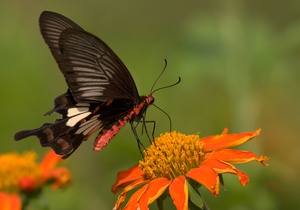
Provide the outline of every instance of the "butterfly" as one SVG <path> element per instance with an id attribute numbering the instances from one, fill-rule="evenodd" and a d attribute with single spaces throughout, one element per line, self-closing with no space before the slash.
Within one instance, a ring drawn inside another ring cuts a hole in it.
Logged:
<path id="1" fill-rule="evenodd" d="M 60 14 L 48 11 L 43 11 L 40 16 L 39 21 L 40 30 L 43 37 L 64 76 L 66 82 L 68 86 L 67 92 L 55 98 L 54 103 L 54 108 L 44 115 L 50 115 L 55 112 L 62 115 L 62 119 L 57 119 L 52 123 L 46 123 L 39 128 L 31 130 L 24 130 L 16 133 L 14 139 L 18 141 L 31 136 L 37 136 L 40 142 L 43 147 L 50 147 L 58 154 L 65 158 L 69 157 L 77 148 L 95 132 L 100 130 L 94 141 L 94 150 L 98 151 L 104 148 L 125 124 L 129 122 L 137 138 L 134 122 L 139 122 L 145 119 L 145 113 L 148 106 L 154 103 L 154 97 L 152 93 L 146 96 L 140 96 L 134 81 L 130 73 L 126 67 L 118 57 L 102 40 L 88 32 L 66 17 Z"/>

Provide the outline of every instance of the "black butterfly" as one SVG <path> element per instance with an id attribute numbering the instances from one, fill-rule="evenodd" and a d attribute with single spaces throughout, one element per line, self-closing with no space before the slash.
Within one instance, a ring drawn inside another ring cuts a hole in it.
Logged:
<path id="1" fill-rule="evenodd" d="M 40 15 L 39 24 L 42 35 L 66 80 L 68 87 L 67 92 L 57 97 L 54 102 L 55 108 L 45 114 L 46 116 L 56 112 L 62 115 L 62 119 L 57 119 L 53 124 L 47 123 L 37 129 L 20 131 L 14 135 L 15 140 L 20 140 L 34 135 L 38 137 L 42 146 L 47 146 L 52 147 L 55 152 L 66 158 L 72 154 L 80 145 L 83 141 L 88 139 L 93 133 L 100 129 L 101 130 L 94 141 L 94 150 L 98 151 L 105 147 L 109 142 L 128 121 L 135 132 L 133 123 L 141 121 L 145 116 L 145 112 L 148 106 L 154 103 L 154 96 L 151 94 L 147 96 L 139 96 L 135 83 L 131 75 L 123 63 L 111 49 L 101 40 L 95 36 L 87 32 L 71 20 L 59 14 L 53 12 L 45 11 Z"/>

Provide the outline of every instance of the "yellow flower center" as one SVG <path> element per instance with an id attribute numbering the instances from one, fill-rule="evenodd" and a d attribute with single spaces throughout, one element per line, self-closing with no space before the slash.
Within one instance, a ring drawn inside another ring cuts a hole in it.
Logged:
<path id="1" fill-rule="evenodd" d="M 192 168 L 198 167 L 203 160 L 204 156 L 202 150 L 203 146 L 203 142 L 199 141 L 200 137 L 197 135 L 185 135 L 175 131 L 170 133 L 161 134 L 160 137 L 156 138 L 152 145 L 144 151 L 144 159 L 139 162 L 139 166 L 143 172 L 147 175 L 149 179 L 152 179 L 160 177 L 164 177 L 170 179 L 172 179 L 185 174 Z"/>
<path id="2" fill-rule="evenodd" d="M 23 154 L 13 153 L 9 153 L 2 155 L 0 155 L 0 191 L 14 192 L 18 191 L 19 187 L 19 180 L 22 178 L 26 177 L 30 177 L 35 179 L 36 177 L 40 176 L 41 171 L 39 166 L 35 161 L 37 156 L 36 153 L 32 152 L 24 152 Z"/>

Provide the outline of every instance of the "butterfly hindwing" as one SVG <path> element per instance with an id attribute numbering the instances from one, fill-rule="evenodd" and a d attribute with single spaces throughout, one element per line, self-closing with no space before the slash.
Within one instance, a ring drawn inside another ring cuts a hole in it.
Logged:
<path id="1" fill-rule="evenodd" d="M 81 124 L 87 120 L 85 119 L 91 118 L 92 112 L 90 109 L 90 105 L 81 103 L 73 104 L 73 100 L 71 94 L 70 96 L 68 92 L 61 95 L 55 99 L 55 105 L 54 109 L 45 114 L 50 114 L 54 112 L 59 113 L 63 115 L 63 119 L 56 119 L 54 123 L 46 123 L 39 128 L 31 130 L 27 130 L 21 131 L 15 134 L 15 140 L 20 140 L 26 138 L 30 136 L 37 136 L 40 142 L 43 147 L 51 147 L 56 153 L 64 156 L 64 158 L 68 157 L 71 153 L 75 151 L 82 142 L 84 140 L 88 138 L 91 133 L 87 133 L 85 129 L 80 132 L 77 132 Z M 102 123 L 97 123 L 99 125 Z"/>
<path id="2" fill-rule="evenodd" d="M 20 140 L 32 136 L 37 136 L 40 142 L 43 147 L 51 147 L 56 153 L 61 155 L 66 158 L 74 152 L 80 145 L 83 141 L 88 139 L 93 133 L 100 129 L 101 130 L 95 141 L 95 150 L 101 150 L 111 139 L 116 133 L 125 123 L 119 124 L 120 119 L 124 119 L 130 112 L 133 108 L 134 105 L 131 100 L 121 99 L 110 100 L 103 103 L 92 104 L 86 103 L 77 103 L 72 97 L 69 91 L 61 95 L 56 98 L 54 108 L 45 114 L 51 114 L 55 112 L 62 114 L 63 119 L 56 119 L 54 123 L 47 123 L 37 129 L 21 131 L 15 134 L 15 140 Z M 113 135 L 107 136 L 107 131 L 115 133 Z M 118 125 L 118 130 L 112 130 L 116 125 Z M 100 136 L 105 137 L 100 140 Z M 103 146 L 99 147 L 100 142 Z"/>

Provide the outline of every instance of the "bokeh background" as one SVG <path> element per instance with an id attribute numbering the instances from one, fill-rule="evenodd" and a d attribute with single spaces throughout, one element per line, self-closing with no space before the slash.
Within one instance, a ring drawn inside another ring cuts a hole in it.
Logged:
<path id="1" fill-rule="evenodd" d="M 156 93 L 156 104 L 171 116 L 173 129 L 188 134 L 193 134 L 199 132 L 201 136 L 219 134 L 225 126 L 232 132 L 252 131 L 262 127 L 262 135 L 240 148 L 253 151 L 259 155 L 268 155 L 270 167 L 264 167 L 257 163 L 251 163 L 237 167 L 250 175 L 250 182 L 246 187 L 242 187 L 235 176 L 224 175 L 226 191 L 222 189 L 218 197 L 212 196 L 206 189 L 202 189 L 203 196 L 211 209 L 247 210 L 266 210 L 295 209 L 300 206 L 299 194 L 300 146 L 299 136 L 300 102 L 300 70 L 300 1 L 271 1 L 235 0 L 221 1 L 197 0 L 179 1 L 163 0 L 144 1 L 130 0 L 123 1 L 67 0 L 36 1 L 28 0 L 3 0 L 0 6 L 0 65 L 0 93 L 1 97 L 0 110 L 1 121 L 0 146 L 0 153 L 33 149 L 42 156 L 47 149 L 40 146 L 36 137 L 19 142 L 13 140 L 14 133 L 23 129 L 40 127 L 44 122 L 52 122 L 54 117 L 43 117 L 43 114 L 53 108 L 53 99 L 67 89 L 65 82 L 54 60 L 40 34 L 38 26 L 38 17 L 43 10 L 55 11 L 69 17 L 88 31 L 100 37 L 118 54 L 133 75 L 141 95 L 148 94 L 151 87 L 164 65 L 164 59 L 168 59 L 168 67 L 156 88 L 174 83 L 180 75 L 182 81 L 179 85 Z M 40 209 L 40 206 L 49 205 L 49 209 L 111 209 L 118 195 L 111 194 L 111 186 L 115 180 L 117 172 L 126 169 L 136 163 L 141 157 L 130 127 L 126 125 L 103 151 L 96 153 L 92 151 L 93 137 L 82 145 L 67 161 L 65 165 L 70 169 L 73 175 L 73 184 L 69 189 L 62 191 L 45 190 L 44 196 L 31 205 L 30 209 Z M 169 124 L 165 115 L 152 106 L 147 114 L 149 120 L 157 120 L 156 136 L 162 132 L 168 131 Z M 170 200 L 167 209 L 174 209 Z M 156 209 L 155 203 L 150 209 Z"/>

